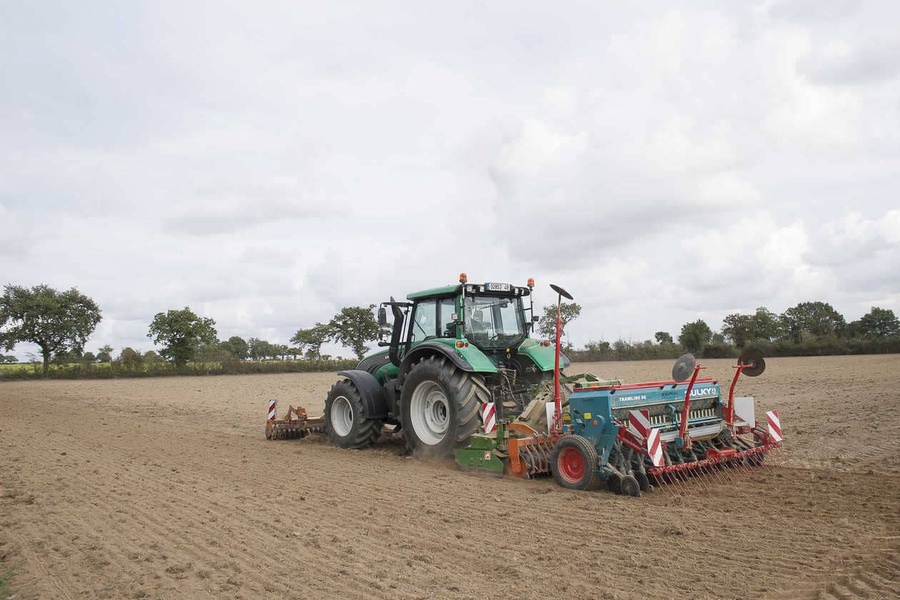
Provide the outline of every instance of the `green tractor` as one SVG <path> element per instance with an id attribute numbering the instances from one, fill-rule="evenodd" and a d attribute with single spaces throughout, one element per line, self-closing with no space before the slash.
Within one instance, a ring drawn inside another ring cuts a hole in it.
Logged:
<path id="1" fill-rule="evenodd" d="M 324 426 L 330 441 L 341 448 L 362 448 L 376 441 L 386 424 L 403 433 L 408 449 L 419 457 L 444 457 L 467 445 L 473 434 L 489 432 L 501 418 L 514 419 L 536 404 L 536 390 L 548 388 L 554 377 L 555 349 L 551 343 L 528 337 L 537 319 L 531 298 L 534 280 L 523 287 L 502 283 L 469 284 L 463 272 L 457 284 L 409 294 L 406 302 L 391 300 L 380 305 L 377 318 L 382 328 L 388 328 L 387 309 L 394 317 L 389 341 L 378 342 L 381 349 L 365 357 L 355 369 L 338 373 L 344 378 L 333 385 L 324 404 Z M 563 368 L 569 360 L 562 356 Z"/>

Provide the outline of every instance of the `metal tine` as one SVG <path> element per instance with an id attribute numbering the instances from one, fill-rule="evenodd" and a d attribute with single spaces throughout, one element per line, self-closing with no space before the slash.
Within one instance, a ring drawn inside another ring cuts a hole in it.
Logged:
<path id="1" fill-rule="evenodd" d="M 659 474 L 656 478 L 659 488 L 662 492 L 668 496 L 672 496 L 674 491 L 672 488 L 672 484 L 669 472 L 664 472 Z"/>
<path id="2" fill-rule="evenodd" d="M 709 491 L 709 481 L 699 465 L 692 469 L 690 484 L 698 488 L 705 493 Z"/>
<path id="3" fill-rule="evenodd" d="M 677 483 L 678 483 L 674 473 L 672 472 L 666 472 L 662 474 L 664 482 L 664 486 L 666 490 L 667 494 L 673 497 L 677 496 L 678 492 Z"/>
<path id="4" fill-rule="evenodd" d="M 682 486 L 685 491 L 689 490 L 690 482 L 690 473 L 686 470 L 682 470 L 673 473 L 673 477 L 677 485 Z"/>
<path id="5" fill-rule="evenodd" d="M 719 475 L 716 470 L 715 465 L 707 463 L 705 464 L 701 464 L 700 471 L 702 474 L 701 478 L 703 479 L 707 490 L 718 484 L 717 479 Z"/>
<path id="6" fill-rule="evenodd" d="M 708 492 L 710 488 L 710 480 L 708 472 L 705 469 L 705 465 L 699 464 L 694 468 L 695 478 L 694 476 L 694 481 L 698 487 L 700 487 L 704 492 Z"/>
<path id="7" fill-rule="evenodd" d="M 721 462 L 716 465 L 716 474 L 729 484 L 734 483 L 734 473 L 731 472 L 731 468 L 728 462 Z"/>
<path id="8" fill-rule="evenodd" d="M 672 496 L 670 486 L 664 478 L 662 474 L 658 475 L 660 476 L 654 478 L 655 486 L 654 484 L 654 489 L 668 498 Z"/>
<path id="9" fill-rule="evenodd" d="M 735 467 L 742 477 L 746 477 L 750 475 L 753 470 L 746 461 L 750 458 L 746 457 L 740 461 L 736 463 L 736 467 Z"/>
<path id="10" fill-rule="evenodd" d="M 668 483 L 667 483 L 673 495 L 676 496 L 679 494 L 680 490 L 679 486 L 681 483 L 676 473 L 673 471 L 665 474 Z"/>
<path id="11" fill-rule="evenodd" d="M 726 463 L 717 463 L 713 469 L 713 476 L 723 481 L 728 485 L 733 484 L 733 473 L 729 473 L 730 469 Z"/>
<path id="12" fill-rule="evenodd" d="M 700 479 L 702 479 L 704 486 L 711 486 L 713 483 L 714 473 L 710 465 L 705 464 L 701 464 L 697 467 L 701 475 Z"/>

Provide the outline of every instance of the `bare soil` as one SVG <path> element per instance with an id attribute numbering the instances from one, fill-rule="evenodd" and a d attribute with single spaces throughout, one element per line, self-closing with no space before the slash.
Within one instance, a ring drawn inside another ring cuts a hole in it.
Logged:
<path id="1" fill-rule="evenodd" d="M 739 394 L 756 396 L 762 410 L 778 409 L 786 435 L 786 448 L 765 467 L 657 490 L 636 498 L 560 489 L 549 479 L 533 481 L 477 477 L 456 470 L 452 464 L 420 462 L 405 456 L 403 442 L 392 438 L 364 451 L 341 451 L 319 437 L 271 443 L 263 437 L 267 399 L 278 398 L 282 410 L 297 403 L 318 414 L 335 374 L 305 374 L 69 382 L 13 382 L 0 384 L 0 578 L 8 577 L 16 600 L 54 598 L 538 598 L 708 598 L 900 598 L 900 355 L 770 360 L 762 378 L 741 380 Z M 671 362 L 574 364 L 569 373 L 586 371 L 631 382 L 669 378 Z M 711 360 L 704 373 L 730 383 L 731 362 Z"/>

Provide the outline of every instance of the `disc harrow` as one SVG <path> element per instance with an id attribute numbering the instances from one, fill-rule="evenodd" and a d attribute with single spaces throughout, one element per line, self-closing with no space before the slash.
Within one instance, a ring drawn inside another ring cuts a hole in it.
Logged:
<path id="1" fill-rule="evenodd" d="M 304 407 L 289 406 L 286 416 L 281 419 L 277 419 L 277 400 L 269 400 L 269 415 L 266 425 L 266 439 L 273 440 L 300 439 L 305 437 L 312 433 L 325 433 L 325 428 L 324 418 L 309 418 Z"/>

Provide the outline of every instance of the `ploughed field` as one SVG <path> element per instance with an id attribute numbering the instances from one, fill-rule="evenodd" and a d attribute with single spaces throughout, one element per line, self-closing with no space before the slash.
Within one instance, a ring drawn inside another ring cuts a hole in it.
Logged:
<path id="1" fill-rule="evenodd" d="M 319 414 L 334 374 L 301 374 L 96 381 L 0 383 L 0 575 L 16 598 L 482 598 L 486 597 L 657 598 L 681 597 L 860 598 L 900 597 L 900 355 L 883 356 L 770 359 L 762 377 L 742 379 L 737 394 L 757 396 L 759 414 L 777 408 L 786 437 L 779 461 L 770 456 L 765 467 L 654 491 L 637 498 L 561 489 L 550 478 L 533 481 L 479 477 L 460 472 L 450 463 L 428 463 L 405 457 L 403 441 L 388 438 L 370 450 L 348 451 L 329 446 L 321 437 L 271 442 L 263 437 L 267 399 L 277 397 L 282 414 L 289 404 L 304 404 L 312 415 Z M 587 372 L 631 382 L 669 378 L 671 361 L 575 364 L 568 373 Z M 703 375 L 719 378 L 726 390 L 732 374 L 730 360 L 708 360 Z"/>

